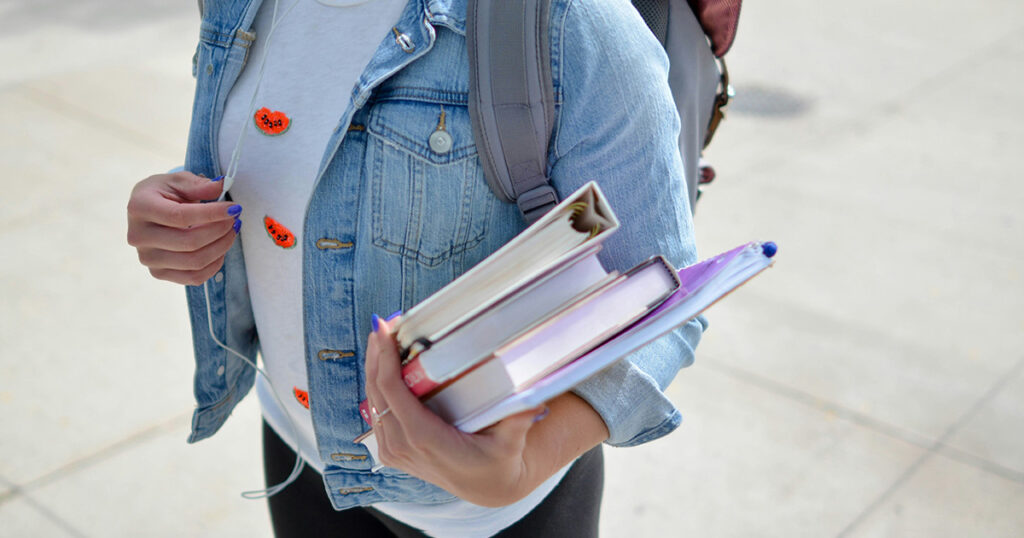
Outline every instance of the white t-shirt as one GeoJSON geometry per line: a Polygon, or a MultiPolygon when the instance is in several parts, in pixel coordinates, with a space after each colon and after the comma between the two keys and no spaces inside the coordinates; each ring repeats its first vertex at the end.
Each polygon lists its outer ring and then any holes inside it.
{"type": "Polygon", "coordinates": [[[293,448],[297,444],[303,458],[319,470],[323,468],[316,447],[311,417],[308,408],[302,305],[303,221],[326,144],[343,114],[358,76],[403,9],[405,0],[351,1],[325,5],[313,0],[279,0],[276,23],[261,80],[257,80],[274,20],[275,0],[264,0],[253,24],[257,36],[245,68],[228,96],[218,138],[221,168],[227,170],[242,127],[247,128],[230,196],[243,207],[241,235],[252,304],[265,368],[284,407],[275,402],[265,381],[259,377],[257,389],[265,419],[293,448]],[[249,108],[254,101],[256,110],[266,110],[265,118],[255,119],[249,108]],[[272,237],[265,226],[271,218],[279,237],[272,237]],[[296,425],[299,439],[293,439],[289,419],[296,425]],[[329,54],[324,51],[345,51],[341,54],[329,54]]]}
{"type": "MultiPolygon", "coordinates": [[[[308,383],[305,365],[302,305],[302,238],[304,217],[326,145],[348,103],[349,95],[374,51],[389,33],[407,0],[280,0],[274,25],[275,0],[264,0],[253,25],[257,36],[247,64],[228,96],[218,138],[220,168],[227,170],[242,128],[246,131],[230,196],[244,208],[240,238],[243,244],[248,282],[264,365],[271,383],[257,377],[257,391],[266,422],[313,467],[323,472],[308,406],[308,383]],[[272,25],[274,29],[261,80],[258,76],[272,25]],[[323,51],[345,51],[341,54],[328,54],[323,51]],[[294,425],[298,439],[294,438],[290,424],[294,425]],[[271,395],[274,390],[284,407],[271,395]],[[267,232],[268,222],[276,233],[267,232]]],[[[445,504],[379,503],[373,506],[382,512],[437,537],[484,536],[496,533],[527,514],[557,485],[568,468],[562,469],[522,501],[503,508],[485,508],[460,500],[445,504]]]]}

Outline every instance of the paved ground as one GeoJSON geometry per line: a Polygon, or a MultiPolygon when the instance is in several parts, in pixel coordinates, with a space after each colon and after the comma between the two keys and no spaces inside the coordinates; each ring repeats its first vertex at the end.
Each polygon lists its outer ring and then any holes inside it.
{"type": "MultiPolygon", "coordinates": [[[[1024,536],[1024,243],[1019,149],[1024,146],[1024,4],[1011,0],[886,2],[813,3],[782,0],[747,4],[730,66],[740,96],[710,155],[721,175],[698,208],[699,239],[706,255],[752,238],[774,238],[781,246],[777,267],[716,307],[697,364],[678,377],[669,391],[686,416],[683,427],[668,438],[637,449],[610,450],[603,525],[605,536],[1024,536]]],[[[190,410],[190,354],[182,289],[151,280],[124,243],[124,204],[134,181],[181,162],[192,88],[190,61],[197,32],[194,2],[0,1],[0,101],[7,127],[0,131],[0,159],[5,165],[0,222],[0,536],[269,536],[264,507],[237,494],[260,485],[257,408],[248,400],[219,436],[194,446],[184,444],[190,410]]]]}

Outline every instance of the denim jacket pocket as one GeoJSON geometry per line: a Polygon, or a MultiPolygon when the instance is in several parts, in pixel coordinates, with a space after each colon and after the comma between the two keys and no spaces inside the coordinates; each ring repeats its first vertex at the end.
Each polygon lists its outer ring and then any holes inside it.
{"type": "Polygon", "coordinates": [[[483,241],[496,200],[489,190],[478,160],[467,107],[448,103],[402,99],[377,101],[370,110],[367,123],[368,141],[366,160],[371,187],[372,241],[375,246],[390,252],[411,258],[428,267],[438,266],[450,258],[476,246],[483,241]]]}

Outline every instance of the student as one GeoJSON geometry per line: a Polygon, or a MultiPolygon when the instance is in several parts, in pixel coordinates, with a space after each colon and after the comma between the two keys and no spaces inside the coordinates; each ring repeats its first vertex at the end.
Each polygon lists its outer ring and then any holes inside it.
{"type": "MultiPolygon", "coordinates": [[[[680,414],[662,392],[680,368],[690,363],[704,326],[701,317],[536,410],[513,416],[476,435],[460,433],[423,408],[403,386],[390,321],[376,316],[410,308],[506,243],[525,227],[516,206],[499,202],[488,188],[476,155],[467,107],[468,78],[464,3],[457,0],[268,0],[206,2],[193,69],[197,83],[184,172],[153,175],[135,186],[128,205],[129,241],[154,277],[186,285],[197,365],[194,389],[197,403],[190,442],[212,436],[255,383],[264,416],[264,457],[269,487],[286,479],[297,451],[308,466],[299,479],[268,500],[277,536],[565,536],[596,536],[602,482],[601,443],[628,447],[661,437],[679,425],[680,414]],[[366,397],[377,410],[383,470],[373,473],[366,448],[351,441],[366,429],[356,407],[366,397]],[[269,382],[234,354],[253,360],[260,352],[269,382]],[[214,202],[231,179],[228,200],[214,202]]],[[[696,162],[682,162],[677,144],[680,121],[666,83],[668,61],[628,1],[554,0],[551,7],[551,47],[557,116],[549,154],[551,182],[562,197],[590,180],[597,180],[623,223],[601,256],[607,267],[623,270],[658,252],[680,267],[697,260],[684,173],[696,174],[696,162]]],[[[714,65],[706,40],[693,23],[693,79],[715,82],[714,65]]],[[[682,128],[700,130],[706,126],[715,86],[694,91],[695,113],[682,117],[682,128]]]]}

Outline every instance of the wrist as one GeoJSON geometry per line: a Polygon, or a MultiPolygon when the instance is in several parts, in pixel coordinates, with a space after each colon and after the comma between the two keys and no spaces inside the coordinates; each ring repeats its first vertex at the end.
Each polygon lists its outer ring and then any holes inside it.
{"type": "Polygon", "coordinates": [[[608,430],[602,418],[586,401],[572,393],[566,393],[548,402],[549,411],[545,417],[534,425],[528,433],[523,458],[525,471],[524,482],[527,486],[521,497],[525,497],[552,476],[573,462],[579,457],[608,438],[608,430]]]}

